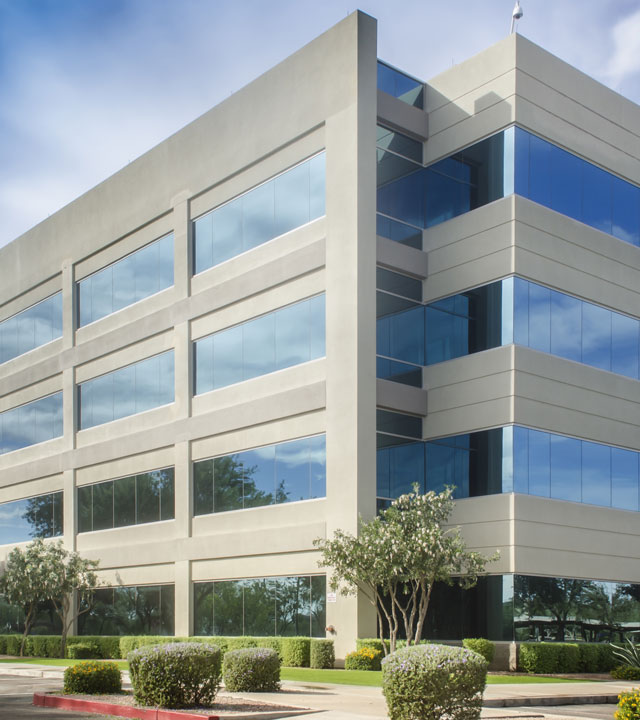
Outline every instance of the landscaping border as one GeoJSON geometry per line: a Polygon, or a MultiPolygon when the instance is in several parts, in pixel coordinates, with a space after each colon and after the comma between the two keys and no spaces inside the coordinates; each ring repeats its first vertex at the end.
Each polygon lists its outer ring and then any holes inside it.
{"type": "Polygon", "coordinates": [[[316,713],[321,711],[307,708],[297,708],[292,706],[291,710],[260,711],[249,713],[226,713],[222,715],[196,712],[169,710],[160,708],[141,708],[95,700],[89,700],[46,693],[33,693],[33,705],[43,707],[49,707],[75,711],[89,712],[128,718],[136,720],[275,720],[279,718],[294,717],[299,715],[316,713]]]}

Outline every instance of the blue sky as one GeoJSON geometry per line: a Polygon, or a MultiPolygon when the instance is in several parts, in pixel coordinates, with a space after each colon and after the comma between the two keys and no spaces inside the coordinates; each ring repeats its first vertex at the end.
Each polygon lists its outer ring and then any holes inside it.
{"type": "MultiPolygon", "coordinates": [[[[0,0],[0,247],[22,233],[189,122],[359,7],[379,20],[379,57],[425,80],[501,39],[508,32],[514,0],[398,0],[394,1],[316,0],[0,0]]],[[[520,0],[525,14],[517,28],[523,35],[636,102],[640,102],[640,2],[632,0],[520,0]]]]}

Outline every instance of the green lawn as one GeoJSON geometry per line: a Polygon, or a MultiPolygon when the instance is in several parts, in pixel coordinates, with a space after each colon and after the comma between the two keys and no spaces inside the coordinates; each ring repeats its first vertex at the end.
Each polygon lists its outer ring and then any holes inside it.
{"type": "MultiPolygon", "coordinates": [[[[286,680],[313,683],[326,683],[367,686],[381,686],[381,672],[333,669],[321,670],[306,668],[292,668],[286,667],[281,670],[281,680],[286,680]]],[[[554,677],[544,677],[533,675],[488,675],[487,684],[528,684],[551,683],[584,682],[589,681],[582,679],[576,680],[554,677]]],[[[56,666],[65,666],[82,662],[78,660],[43,658],[10,658],[8,659],[0,659],[0,663],[17,663],[56,666]]],[[[128,670],[128,663],[124,660],[117,660],[116,663],[121,670],[128,670]]]]}
{"type": "MultiPolygon", "coordinates": [[[[282,680],[287,680],[305,682],[329,683],[353,685],[381,686],[381,672],[362,671],[352,670],[348,671],[336,669],[330,670],[318,670],[306,668],[282,668],[281,673],[282,680]]],[[[554,677],[550,678],[532,675],[488,675],[486,684],[516,684],[520,683],[529,684],[553,683],[582,682],[586,680],[574,680],[554,677]]]]}

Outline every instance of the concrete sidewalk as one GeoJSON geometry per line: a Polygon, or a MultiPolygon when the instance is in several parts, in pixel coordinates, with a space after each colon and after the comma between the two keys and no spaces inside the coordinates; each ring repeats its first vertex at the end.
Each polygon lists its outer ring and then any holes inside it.
{"type": "MultiPolygon", "coordinates": [[[[632,682],[607,681],[595,682],[525,684],[504,684],[488,685],[485,691],[482,714],[483,720],[511,718],[545,718],[545,707],[554,708],[554,713],[547,716],[558,720],[562,715],[557,706],[582,705],[603,705],[617,702],[617,695],[634,687],[632,682]]],[[[362,720],[374,718],[387,719],[386,705],[380,688],[331,684],[312,684],[284,681],[280,693],[242,693],[237,695],[247,698],[310,708],[321,713],[322,720],[362,720]]],[[[23,677],[58,679],[61,684],[64,667],[2,663],[0,667],[0,674],[10,674],[23,677]]],[[[129,683],[128,673],[122,673],[125,686],[129,683]]],[[[573,720],[581,714],[574,709],[571,713],[573,720]]]]}

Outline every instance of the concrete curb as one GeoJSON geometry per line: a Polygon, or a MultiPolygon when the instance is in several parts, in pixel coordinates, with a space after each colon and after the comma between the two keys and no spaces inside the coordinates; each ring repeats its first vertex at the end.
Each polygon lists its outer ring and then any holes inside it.
{"type": "Polygon", "coordinates": [[[618,700],[618,694],[604,694],[600,695],[555,696],[514,697],[504,698],[484,698],[482,706],[487,708],[520,707],[551,706],[601,704],[617,704],[618,700]]]}
{"type": "Polygon", "coordinates": [[[95,713],[141,720],[225,720],[229,718],[236,720],[274,720],[278,718],[283,718],[316,713],[321,711],[306,708],[293,708],[289,710],[255,712],[251,713],[226,713],[223,717],[216,714],[208,714],[150,708],[140,708],[94,700],[89,700],[53,695],[45,693],[33,693],[33,705],[37,706],[95,713]]]}

